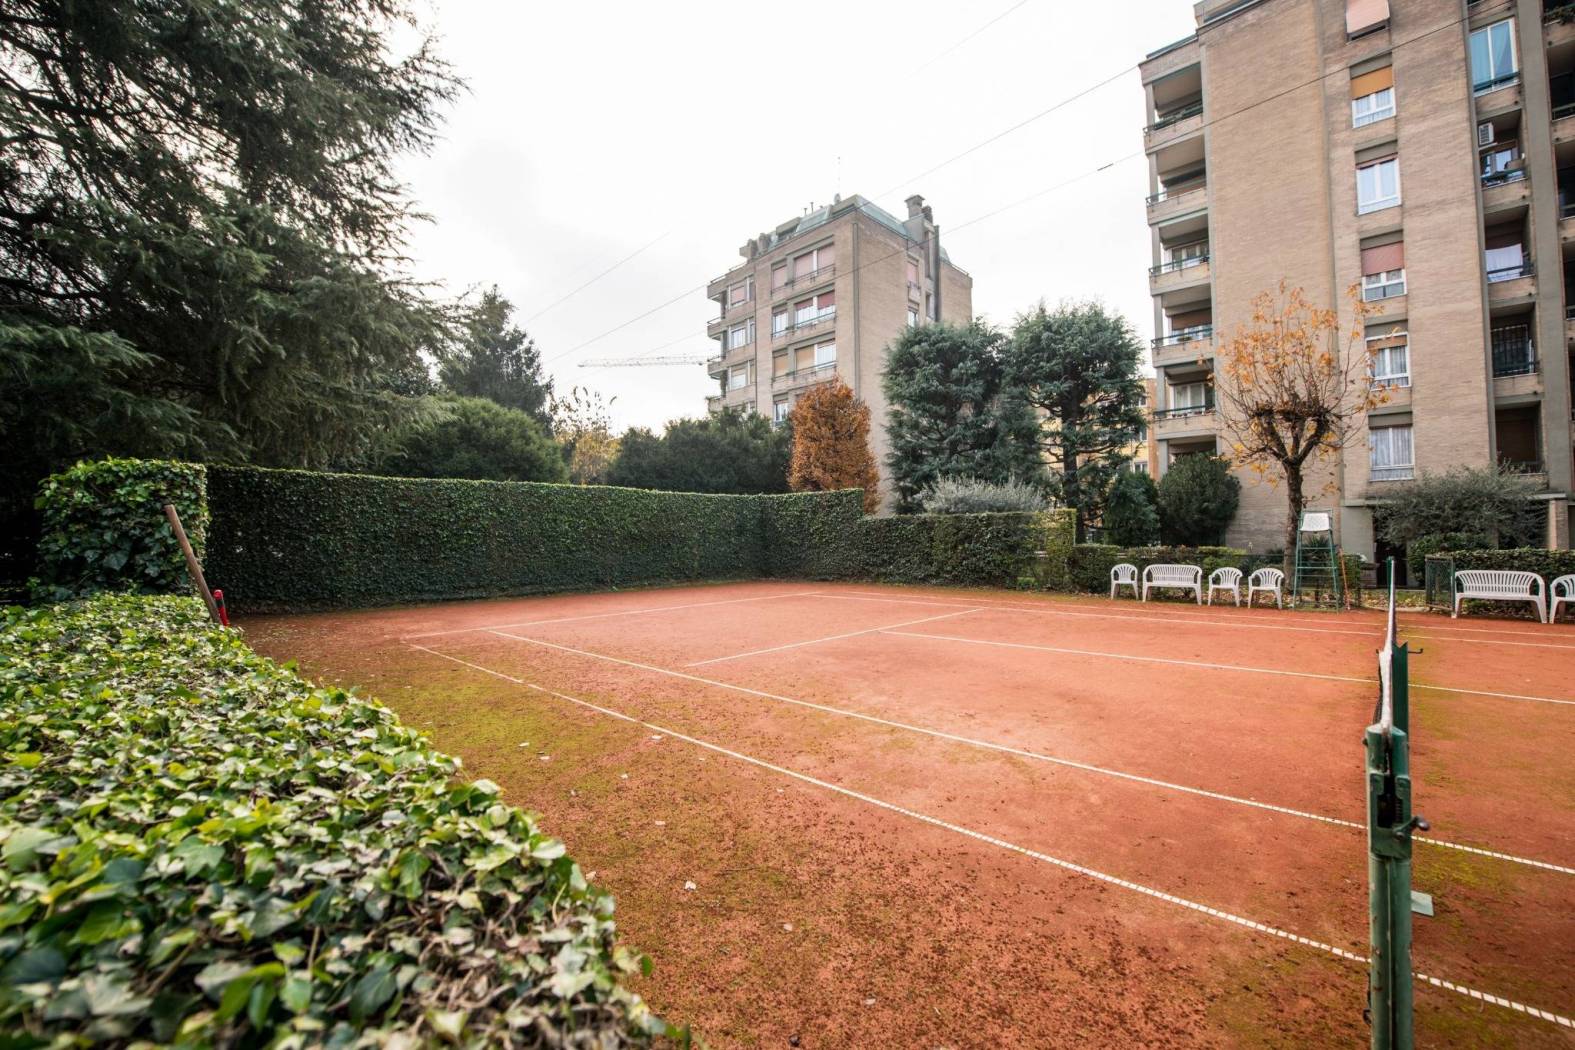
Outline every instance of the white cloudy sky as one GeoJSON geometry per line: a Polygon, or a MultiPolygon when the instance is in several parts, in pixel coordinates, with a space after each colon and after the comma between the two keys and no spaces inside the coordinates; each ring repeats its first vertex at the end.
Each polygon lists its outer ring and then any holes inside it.
{"type": "Polygon", "coordinates": [[[705,322],[716,310],[699,287],[737,262],[737,248],[749,237],[840,193],[862,193],[901,216],[906,195],[921,192],[931,204],[951,258],[974,275],[974,311],[1002,324],[1039,299],[1097,297],[1128,316],[1143,338],[1150,335],[1142,93],[1134,66],[1143,54],[1188,34],[1193,24],[1188,0],[1120,0],[1074,5],[1055,0],[986,0],[982,3],[846,0],[531,3],[423,0],[445,55],[468,81],[469,91],[451,110],[437,149],[402,166],[415,197],[435,221],[417,229],[412,247],[418,273],[455,291],[495,282],[514,303],[560,386],[586,385],[613,399],[619,427],[700,414],[714,385],[701,367],[580,368],[579,360],[649,353],[706,355],[705,322]],[[1117,80],[936,171],[929,168],[1125,69],[1117,80]],[[561,304],[541,312],[558,298],[647,244],[645,251],[561,304]],[[606,332],[678,295],[679,301],[602,338],[606,332]]]}

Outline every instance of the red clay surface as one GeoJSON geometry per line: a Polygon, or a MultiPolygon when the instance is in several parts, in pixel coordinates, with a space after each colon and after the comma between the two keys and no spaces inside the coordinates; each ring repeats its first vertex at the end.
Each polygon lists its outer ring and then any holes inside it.
{"type": "MultiPolygon", "coordinates": [[[[316,677],[362,687],[532,810],[618,900],[622,936],[657,964],[638,988],[667,1019],[692,1025],[712,1046],[830,1046],[1355,1045],[1364,1042],[1365,964],[1367,929],[1361,733],[1372,714],[1380,613],[1301,613],[973,591],[820,584],[752,583],[244,620],[252,644],[316,677]]],[[[1418,980],[1418,1045],[1575,1046],[1575,975],[1575,626],[1406,615],[1401,631],[1412,643],[1415,804],[1434,829],[1415,849],[1415,888],[1435,895],[1436,916],[1416,919],[1414,959],[1418,973],[1558,1016],[1551,1020],[1418,980]]]]}

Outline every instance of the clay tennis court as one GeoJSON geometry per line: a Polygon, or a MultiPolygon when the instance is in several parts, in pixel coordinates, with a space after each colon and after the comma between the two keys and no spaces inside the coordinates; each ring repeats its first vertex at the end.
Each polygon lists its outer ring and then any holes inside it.
{"type": "MultiPolygon", "coordinates": [[[[1286,612],[1003,592],[772,582],[459,603],[361,612],[249,618],[243,625],[253,646],[320,679],[359,686],[529,809],[617,899],[622,938],[656,963],[637,989],[669,1020],[690,1024],[713,1046],[1356,1045],[1366,1040],[1367,885],[1362,730],[1372,719],[1383,614],[1286,612]]],[[[1434,895],[1436,915],[1415,918],[1418,1045],[1573,1046],[1575,1029],[1575,626],[1414,614],[1399,617],[1411,649],[1415,807],[1433,826],[1415,845],[1415,889],[1434,895]]]]}

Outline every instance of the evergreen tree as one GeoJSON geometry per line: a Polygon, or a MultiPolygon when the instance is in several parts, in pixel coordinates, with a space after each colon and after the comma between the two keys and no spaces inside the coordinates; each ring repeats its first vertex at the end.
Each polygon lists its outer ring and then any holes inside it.
{"type": "Polygon", "coordinates": [[[918,494],[942,477],[965,477],[995,485],[1015,480],[1041,484],[1044,472],[1038,449],[1038,426],[1030,407],[1005,382],[1005,336],[976,320],[965,325],[933,324],[907,329],[889,348],[883,386],[888,404],[887,432],[892,447],[888,460],[900,510],[918,510],[918,494]]]}
{"type": "Polygon", "coordinates": [[[1077,535],[1081,539],[1086,523],[1098,516],[1103,496],[1144,424],[1142,385],[1138,377],[1143,350],[1129,323],[1097,303],[1064,304],[1051,312],[1043,304],[1016,319],[1007,358],[1006,379],[1044,418],[1039,431],[1040,444],[1050,464],[1051,493],[1077,513],[1077,535]]]}
{"type": "Polygon", "coordinates": [[[794,491],[834,491],[852,488],[863,489],[864,512],[872,514],[879,504],[878,473],[869,445],[870,410],[838,376],[829,381],[813,387],[800,396],[790,415],[793,432],[791,460],[788,473],[789,487],[794,491]]]}
{"type": "Polygon", "coordinates": [[[1106,500],[1102,522],[1106,542],[1124,547],[1131,547],[1151,545],[1158,542],[1160,535],[1160,522],[1157,508],[1158,496],[1156,485],[1147,474],[1124,469],[1116,475],[1106,500]]]}
{"type": "Polygon", "coordinates": [[[1221,545],[1239,506],[1240,481],[1232,474],[1229,460],[1213,455],[1193,454],[1177,457],[1158,484],[1161,536],[1165,543],[1186,546],[1221,545]]]}
{"type": "Polygon", "coordinates": [[[519,481],[564,482],[569,475],[559,450],[540,423],[525,413],[482,398],[469,398],[446,394],[432,398],[436,410],[431,420],[415,424],[392,436],[392,447],[380,465],[380,472],[394,476],[519,481]]]}
{"type": "Polygon", "coordinates": [[[755,412],[726,411],[705,419],[683,419],[670,422],[660,437],[646,428],[632,428],[620,438],[618,454],[608,474],[608,485],[676,491],[723,493],[779,493],[787,491],[787,459],[792,437],[755,412]]]}
{"type": "Polygon", "coordinates": [[[552,395],[552,382],[543,376],[540,353],[524,331],[509,322],[514,307],[494,286],[483,293],[479,302],[468,310],[461,336],[448,349],[440,368],[440,379],[447,389],[461,396],[486,398],[498,404],[525,412],[550,429],[552,420],[548,406],[552,395]]]}

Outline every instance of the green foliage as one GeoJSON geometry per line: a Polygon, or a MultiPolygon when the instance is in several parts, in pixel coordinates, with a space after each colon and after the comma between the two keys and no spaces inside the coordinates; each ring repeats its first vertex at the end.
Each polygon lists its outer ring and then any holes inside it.
{"type": "Polygon", "coordinates": [[[1486,537],[1476,534],[1455,532],[1420,535],[1406,545],[1405,555],[1411,581],[1420,581],[1424,579],[1425,563],[1428,556],[1436,553],[1491,548],[1493,543],[1486,537]]]}
{"type": "Polygon", "coordinates": [[[1070,586],[1072,590],[1099,593],[1108,593],[1111,568],[1120,563],[1134,564],[1140,572],[1151,564],[1198,564],[1203,570],[1205,586],[1209,575],[1218,568],[1233,567],[1240,569],[1245,575],[1258,568],[1277,565],[1279,559],[1251,555],[1239,549],[1219,546],[1157,546],[1125,548],[1110,544],[1079,544],[1073,549],[1069,562],[1070,586]]]}
{"type": "Polygon", "coordinates": [[[1031,570],[1044,531],[1039,515],[1031,513],[988,513],[984,514],[905,515],[863,518],[856,532],[860,574],[881,582],[986,586],[1010,586],[1031,570]]]}
{"type": "Polygon", "coordinates": [[[1214,545],[1221,543],[1239,505],[1241,483],[1231,472],[1229,462],[1220,457],[1209,455],[1187,455],[1176,459],[1157,485],[1161,538],[1168,544],[1187,546],[1214,545]]]}
{"type": "Polygon", "coordinates": [[[1045,553],[1044,560],[1040,563],[1036,583],[1048,590],[1071,590],[1070,564],[1075,545],[1076,511],[1065,507],[1052,509],[1039,515],[1042,548],[1045,553]]]}
{"type": "Polygon", "coordinates": [[[1498,469],[1477,469],[1461,467],[1441,473],[1425,473],[1412,482],[1395,488],[1376,517],[1379,537],[1395,545],[1408,545],[1423,536],[1452,533],[1486,538],[1479,546],[1527,546],[1540,542],[1545,511],[1541,503],[1532,500],[1538,485],[1527,477],[1498,469]]]}
{"type": "Polygon", "coordinates": [[[617,457],[606,476],[610,485],[678,492],[751,494],[787,492],[787,464],[793,446],[791,433],[753,412],[728,411],[703,419],[683,419],[670,422],[660,437],[643,428],[631,428],[621,439],[617,457]]]}
{"type": "Polygon", "coordinates": [[[1117,474],[1106,501],[1102,520],[1105,540],[1119,546],[1145,546],[1157,543],[1160,537],[1157,487],[1149,474],[1128,470],[1117,474]]]}
{"type": "Polygon", "coordinates": [[[391,447],[379,464],[381,472],[409,477],[450,478],[505,481],[566,481],[569,474],[559,448],[536,419],[519,409],[505,407],[490,399],[444,395],[430,399],[436,411],[427,419],[406,425],[391,436],[391,447]]]}
{"type": "Polygon", "coordinates": [[[616,944],[612,903],[528,814],[505,804],[491,782],[456,783],[461,767],[379,706],[336,688],[319,688],[248,650],[237,633],[210,627],[194,599],[104,596],[82,605],[6,610],[0,633],[0,921],[6,982],[0,993],[0,1023],[16,1046],[112,1044],[204,1046],[452,1044],[475,1047],[642,1044],[668,1029],[623,984],[645,961],[616,944]]]}
{"type": "Polygon", "coordinates": [[[888,348],[882,386],[888,403],[887,432],[891,447],[888,461],[900,511],[918,511],[919,494],[944,476],[970,477],[993,483],[1042,481],[1044,470],[1038,455],[1038,423],[1025,401],[1006,383],[1005,336],[977,320],[964,325],[934,324],[906,329],[888,348]]]}
{"type": "Polygon", "coordinates": [[[442,384],[451,392],[467,397],[485,398],[502,406],[524,412],[546,428],[552,426],[548,406],[553,393],[551,380],[543,376],[540,353],[524,331],[511,323],[512,305],[494,285],[482,294],[479,302],[467,309],[459,339],[446,348],[439,372],[442,384]]]}
{"type": "Polygon", "coordinates": [[[863,492],[854,488],[827,493],[795,493],[760,496],[762,572],[769,576],[817,579],[841,579],[858,576],[857,547],[854,538],[863,524],[863,492]]]}
{"type": "Polygon", "coordinates": [[[162,509],[165,503],[174,503],[193,547],[201,558],[208,522],[205,467],[172,461],[110,459],[77,465],[42,482],[36,504],[44,524],[39,546],[40,579],[35,584],[35,597],[50,601],[89,595],[101,591],[125,591],[144,594],[189,593],[191,589],[182,552],[162,509]]]}
{"type": "Polygon", "coordinates": [[[975,478],[953,477],[940,477],[920,492],[917,502],[926,514],[960,514],[1010,512],[1037,512],[1047,509],[1048,504],[1041,487],[1014,480],[997,483],[975,478]]]}
{"type": "Polygon", "coordinates": [[[1042,305],[1016,319],[1008,352],[1005,381],[1032,406],[1045,414],[1038,439],[1050,463],[1051,495],[1078,512],[1078,537],[1089,522],[1098,518],[1111,480],[1129,458],[1128,451],[1144,426],[1143,387],[1139,377],[1144,351],[1128,321],[1097,303],[1063,304],[1052,312],[1042,305]]]}
{"type": "Polygon", "coordinates": [[[1575,573],[1575,550],[1549,550],[1541,548],[1514,548],[1510,549],[1493,549],[1459,550],[1448,552],[1456,570],[1475,569],[1495,569],[1524,571],[1537,573],[1549,584],[1559,576],[1575,573]]]}

